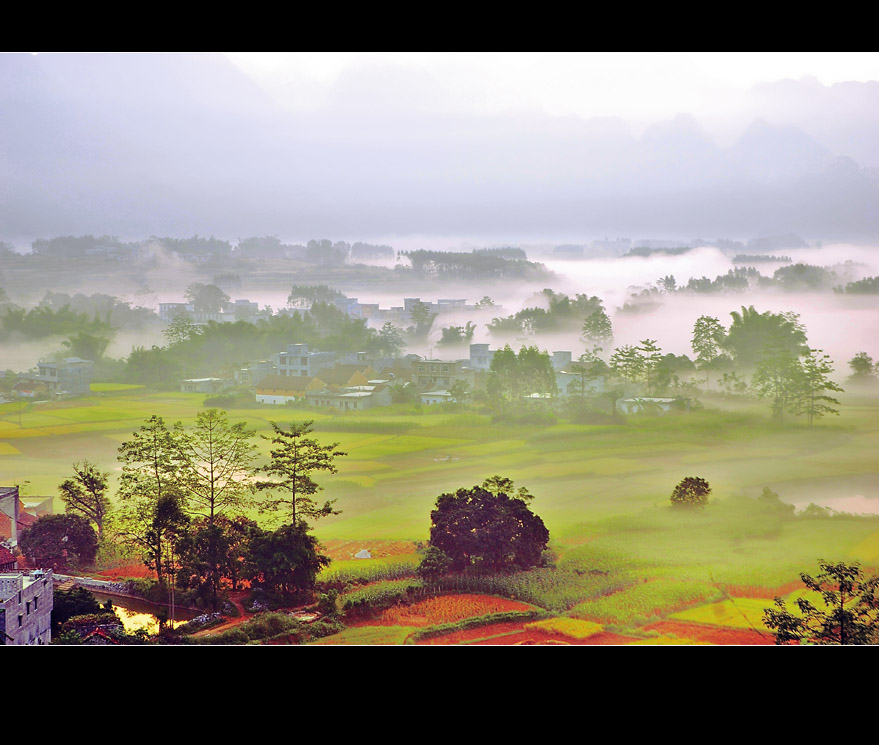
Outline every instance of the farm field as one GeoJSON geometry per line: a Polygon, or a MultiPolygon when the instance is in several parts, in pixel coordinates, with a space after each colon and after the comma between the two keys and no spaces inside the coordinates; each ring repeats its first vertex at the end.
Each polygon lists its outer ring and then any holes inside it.
{"type": "MultiPolygon", "coordinates": [[[[753,643],[731,633],[760,631],[762,611],[775,595],[788,595],[797,589],[799,571],[814,571],[819,558],[863,562],[868,569],[879,564],[879,517],[847,515],[792,517],[755,499],[767,486],[798,507],[858,496],[867,504],[879,504],[879,402],[860,400],[841,406],[841,416],[809,426],[796,421],[772,423],[762,402],[731,413],[706,402],[706,409],[657,417],[631,417],[621,425],[581,425],[562,420],[548,426],[494,422],[482,412],[395,406],[342,416],[284,407],[232,409],[229,417],[267,435],[271,424],[314,419],[316,436],[324,443],[336,442],[348,455],[337,460],[340,473],[318,479],[343,514],[320,521],[315,532],[335,562],[324,573],[334,581],[373,582],[412,577],[417,564],[416,543],[428,540],[431,510],[439,494],[480,483],[493,474],[507,476],[536,496],[531,506],[549,527],[554,566],[501,576],[468,577],[448,581],[441,592],[507,598],[571,620],[601,624],[605,630],[591,642],[677,638],[700,643],[753,643]],[[711,503],[704,510],[681,512],[667,506],[672,487],[687,475],[701,476],[712,485],[711,503]],[[372,560],[352,559],[362,548],[371,551],[372,560]],[[712,637],[704,628],[727,629],[712,637]]],[[[133,389],[51,404],[0,406],[0,484],[24,484],[24,495],[54,495],[74,461],[88,459],[117,475],[116,449],[152,414],[189,426],[203,408],[201,395],[133,389]]],[[[411,606],[390,613],[381,625],[349,629],[350,643],[400,643],[425,625],[411,606]]],[[[461,632],[460,643],[535,643],[535,629],[518,628],[478,637],[472,628],[461,632]]],[[[257,441],[265,461],[268,443],[257,441]]]]}

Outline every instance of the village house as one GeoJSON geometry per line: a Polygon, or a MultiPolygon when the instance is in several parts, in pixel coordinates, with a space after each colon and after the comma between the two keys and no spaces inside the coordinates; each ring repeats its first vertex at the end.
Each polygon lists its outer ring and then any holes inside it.
{"type": "Polygon", "coordinates": [[[48,393],[56,395],[80,395],[89,393],[94,362],[88,360],[84,360],[77,357],[69,357],[57,362],[51,362],[39,361],[38,366],[38,375],[37,380],[45,385],[48,393]]]}
{"type": "Polygon", "coordinates": [[[437,390],[421,394],[421,403],[424,405],[435,405],[447,403],[456,403],[456,399],[450,392],[443,390],[437,390]]]}
{"type": "Polygon", "coordinates": [[[326,385],[323,381],[316,377],[287,376],[274,374],[263,377],[256,386],[256,403],[283,405],[291,401],[304,400],[306,392],[325,389],[326,385]]]}
{"type": "Polygon", "coordinates": [[[371,385],[367,384],[334,389],[326,388],[319,391],[307,392],[306,399],[310,406],[335,408],[341,410],[362,410],[391,404],[390,388],[382,384],[371,385]]]}
{"type": "Polygon", "coordinates": [[[217,393],[229,386],[230,381],[224,379],[209,377],[211,378],[190,379],[186,379],[181,382],[181,392],[188,393],[199,393],[212,394],[217,393]]]}

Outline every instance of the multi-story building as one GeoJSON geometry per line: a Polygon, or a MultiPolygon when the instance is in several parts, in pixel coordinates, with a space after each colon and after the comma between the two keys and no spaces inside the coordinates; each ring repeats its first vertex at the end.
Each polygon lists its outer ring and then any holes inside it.
{"type": "Polygon", "coordinates": [[[89,393],[94,362],[87,360],[83,360],[77,357],[70,357],[57,362],[38,362],[38,381],[46,385],[49,394],[62,394],[78,395],[89,393]]]}
{"type": "Polygon", "coordinates": [[[495,352],[489,348],[490,344],[480,344],[470,344],[469,367],[476,371],[489,371],[495,352]]]}
{"type": "Polygon", "coordinates": [[[53,575],[51,570],[36,570],[28,573],[16,572],[0,574],[0,644],[9,645],[42,645],[51,643],[51,614],[53,606],[53,575]]]}
{"type": "Polygon", "coordinates": [[[439,389],[447,390],[458,382],[466,382],[471,388],[474,386],[475,378],[473,371],[469,369],[463,369],[461,361],[452,361],[430,360],[424,359],[412,364],[412,381],[419,390],[426,391],[439,389]]]}
{"type": "Polygon", "coordinates": [[[273,355],[272,359],[279,375],[290,376],[313,377],[320,370],[332,367],[335,363],[335,353],[329,352],[310,352],[308,344],[290,344],[286,351],[273,355]]]}

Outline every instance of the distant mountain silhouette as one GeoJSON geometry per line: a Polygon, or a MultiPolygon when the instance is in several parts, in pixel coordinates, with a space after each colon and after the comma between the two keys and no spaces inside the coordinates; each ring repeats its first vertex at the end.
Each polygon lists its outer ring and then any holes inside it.
{"type": "MultiPolygon", "coordinates": [[[[774,116],[755,121],[730,148],[719,148],[693,117],[686,114],[653,125],[637,138],[621,119],[606,118],[587,120],[530,113],[486,116],[440,113],[443,93],[426,75],[391,69],[354,70],[340,77],[322,109],[305,115],[287,112],[220,54],[41,54],[0,54],[0,241],[70,233],[117,234],[121,236],[214,234],[227,236],[275,234],[298,241],[318,234],[364,237],[394,233],[518,233],[526,235],[571,231],[599,234],[708,234],[738,236],[793,233],[815,238],[865,239],[879,233],[876,174],[859,166],[838,144],[845,141],[845,121],[827,115],[820,125],[834,142],[774,116]]],[[[765,87],[752,94],[759,104],[777,91],[811,112],[830,96],[845,102],[860,152],[879,152],[879,136],[867,130],[876,110],[856,112],[874,100],[877,86],[827,88],[788,81],[779,88],[765,87]]]]}

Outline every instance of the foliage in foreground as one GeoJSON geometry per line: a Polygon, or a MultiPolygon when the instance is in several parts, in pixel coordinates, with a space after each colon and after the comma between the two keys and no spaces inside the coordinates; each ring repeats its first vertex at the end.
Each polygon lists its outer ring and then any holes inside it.
{"type": "Polygon", "coordinates": [[[764,617],[765,625],[774,631],[777,644],[781,645],[793,642],[823,645],[862,645],[879,643],[879,575],[868,578],[861,572],[860,564],[830,563],[819,559],[820,574],[814,577],[806,573],[801,574],[802,583],[820,598],[824,608],[817,606],[806,597],[797,598],[796,605],[799,613],[792,613],[781,598],[775,597],[775,608],[765,610],[764,617]]]}

